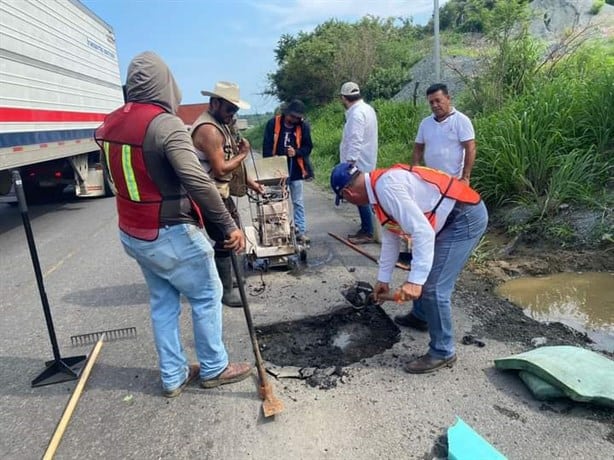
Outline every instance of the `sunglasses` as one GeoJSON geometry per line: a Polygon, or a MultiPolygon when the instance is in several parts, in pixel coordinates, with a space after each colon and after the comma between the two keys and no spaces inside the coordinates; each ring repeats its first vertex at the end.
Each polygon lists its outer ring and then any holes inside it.
{"type": "Polygon", "coordinates": [[[229,115],[233,115],[237,113],[239,109],[239,107],[227,101],[222,99],[221,102],[221,107],[220,107],[225,113],[229,115]]]}

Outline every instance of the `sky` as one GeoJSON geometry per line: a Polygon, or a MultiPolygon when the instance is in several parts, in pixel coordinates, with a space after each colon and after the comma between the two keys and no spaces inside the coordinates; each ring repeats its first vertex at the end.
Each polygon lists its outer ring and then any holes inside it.
{"type": "MultiPolygon", "coordinates": [[[[415,24],[425,24],[433,14],[434,0],[167,0],[80,0],[92,11],[111,26],[115,33],[122,82],[125,81],[127,67],[133,57],[143,51],[154,51],[169,65],[183,93],[182,104],[207,102],[208,98],[200,94],[201,90],[213,90],[216,81],[230,81],[239,84],[241,98],[251,104],[251,110],[242,110],[240,114],[264,113],[274,110],[279,102],[274,97],[262,95],[267,85],[267,74],[277,71],[274,52],[280,37],[284,34],[297,35],[300,31],[311,32],[319,24],[333,18],[353,23],[366,15],[381,17],[412,17],[415,24]]],[[[448,0],[439,0],[440,7],[448,0]]]]}

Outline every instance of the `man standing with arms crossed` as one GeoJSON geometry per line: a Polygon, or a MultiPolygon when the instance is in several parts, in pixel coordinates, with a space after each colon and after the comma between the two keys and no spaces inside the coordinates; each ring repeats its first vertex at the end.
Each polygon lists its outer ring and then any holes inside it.
{"type": "MultiPolygon", "coordinates": [[[[230,183],[234,172],[241,172],[242,164],[250,151],[250,143],[244,138],[237,139],[231,128],[234,117],[240,108],[249,109],[250,105],[239,98],[239,88],[236,84],[222,81],[217,83],[213,91],[201,91],[202,96],[210,96],[209,109],[198,117],[191,128],[191,135],[199,157],[204,169],[214,181],[226,208],[231,215],[237,227],[241,228],[240,215],[230,194],[230,183]]],[[[205,220],[205,228],[208,234],[215,242],[215,262],[223,287],[222,303],[230,307],[241,307],[242,303],[237,290],[233,288],[230,253],[224,246],[224,237],[215,226],[211,226],[205,220]]],[[[259,193],[263,192],[263,186],[246,176],[246,186],[259,193]]]]}
{"type": "Polygon", "coordinates": [[[424,118],[420,124],[415,141],[412,157],[412,165],[419,165],[423,160],[425,166],[443,171],[469,183],[472,170],[476,156],[475,132],[472,123],[468,117],[453,107],[447,86],[439,83],[430,86],[426,92],[428,102],[432,111],[432,116],[424,118]]]}
{"type": "MultiPolygon", "coordinates": [[[[469,184],[470,178],[476,155],[475,132],[470,119],[451,105],[451,101],[446,84],[437,83],[430,86],[426,92],[427,100],[432,111],[432,115],[423,119],[419,126],[412,155],[412,164],[417,166],[424,162],[425,166],[443,171],[464,181],[469,184]]],[[[416,329],[422,331],[427,331],[426,313],[420,310],[419,304],[414,303],[411,311],[404,315],[398,315],[393,319],[399,325],[416,329]]]]}
{"type": "MultiPolygon", "coordinates": [[[[340,163],[350,163],[356,166],[360,172],[367,173],[372,171],[376,168],[378,145],[378,126],[376,113],[372,107],[364,101],[361,95],[359,86],[353,82],[347,82],[342,85],[340,93],[342,103],[346,110],[345,116],[346,120],[340,146],[340,163]]],[[[374,242],[373,233],[373,216],[369,203],[358,205],[361,225],[357,233],[348,236],[348,240],[355,244],[364,244],[374,242]]]]}

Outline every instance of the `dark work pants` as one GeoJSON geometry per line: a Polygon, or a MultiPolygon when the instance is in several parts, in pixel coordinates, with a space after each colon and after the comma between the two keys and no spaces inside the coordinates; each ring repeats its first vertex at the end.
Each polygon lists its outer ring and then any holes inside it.
{"type": "MultiPolygon", "coordinates": [[[[205,229],[210,238],[215,242],[214,246],[215,256],[217,258],[225,258],[230,257],[229,251],[224,248],[224,241],[228,235],[224,234],[218,226],[207,222],[205,219],[205,229]]],[[[238,228],[241,228],[240,215],[232,197],[230,196],[227,198],[222,198],[223,202],[238,228]]]]}

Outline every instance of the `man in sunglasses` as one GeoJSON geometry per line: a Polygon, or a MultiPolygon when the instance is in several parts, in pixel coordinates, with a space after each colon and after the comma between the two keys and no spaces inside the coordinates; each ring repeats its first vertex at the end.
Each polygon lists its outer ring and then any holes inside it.
{"type": "Polygon", "coordinates": [[[309,159],[312,149],[311,129],[309,123],[304,119],[305,107],[302,101],[295,99],[283,107],[280,115],[277,115],[268,121],[264,132],[262,152],[264,158],[280,155],[287,156],[290,195],[292,200],[294,221],[297,240],[299,243],[308,244],[310,239],[306,236],[307,226],[304,205],[303,180],[312,180],[314,176],[312,167],[309,159]]]}
{"type": "MultiPolygon", "coordinates": [[[[238,136],[232,128],[234,117],[239,109],[249,109],[250,105],[239,98],[239,87],[234,83],[219,81],[213,91],[201,91],[202,95],[210,97],[208,110],[201,114],[191,127],[191,136],[199,158],[204,169],[215,182],[218,191],[227,209],[233,218],[237,226],[241,228],[239,213],[230,193],[230,183],[234,173],[238,173],[243,168],[242,164],[250,151],[250,145],[247,140],[238,136]]],[[[205,228],[208,234],[215,242],[215,262],[223,287],[222,303],[230,307],[241,307],[242,305],[238,290],[233,287],[230,252],[223,246],[227,236],[220,231],[219,227],[205,223],[205,228]]],[[[263,186],[252,179],[245,176],[246,186],[259,193],[263,192],[263,186]]]]}

